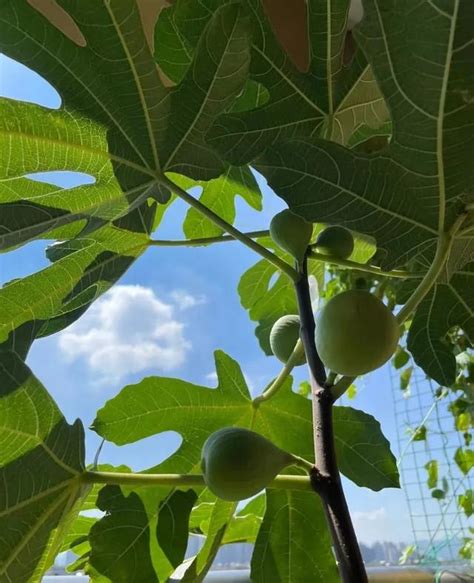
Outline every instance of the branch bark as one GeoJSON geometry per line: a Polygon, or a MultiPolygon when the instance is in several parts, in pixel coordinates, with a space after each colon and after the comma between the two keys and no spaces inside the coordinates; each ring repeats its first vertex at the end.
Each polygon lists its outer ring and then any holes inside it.
{"type": "Polygon", "coordinates": [[[332,412],[334,397],[330,388],[325,386],[326,374],[323,364],[317,352],[314,336],[315,324],[311,304],[307,272],[307,260],[300,267],[301,277],[295,284],[301,322],[301,335],[311,376],[315,459],[315,465],[310,474],[313,489],[321,498],[332,538],[339,570],[343,583],[367,583],[368,579],[345,497],[338,468],[335,447],[332,412]]]}

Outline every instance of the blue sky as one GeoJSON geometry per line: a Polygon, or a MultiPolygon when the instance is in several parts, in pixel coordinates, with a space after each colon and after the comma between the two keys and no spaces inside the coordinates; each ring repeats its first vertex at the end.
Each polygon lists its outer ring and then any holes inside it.
{"type": "MultiPolygon", "coordinates": [[[[240,305],[236,289],[240,275],[259,258],[237,242],[201,248],[151,248],[120,280],[119,287],[85,315],[79,324],[61,334],[37,341],[31,350],[28,363],[53,396],[69,420],[80,417],[87,427],[94,418],[95,411],[124,386],[152,374],[179,377],[196,383],[213,386],[213,351],[220,348],[239,361],[253,391],[258,393],[281,368],[276,359],[263,356],[253,332],[254,326],[240,305]],[[110,314],[116,314],[116,325],[110,325],[110,314]],[[149,322],[151,317],[158,324],[150,329],[149,322]],[[136,306],[140,306],[140,316],[136,315],[136,306]],[[114,354],[122,356],[114,361],[114,354]]],[[[347,497],[361,541],[387,540],[411,542],[408,512],[403,492],[391,489],[376,494],[346,481],[347,497]]],[[[0,95],[32,102],[55,108],[60,106],[60,96],[44,79],[25,67],[0,55],[0,95]]],[[[397,432],[393,412],[389,370],[386,366],[358,382],[358,395],[351,405],[372,413],[380,422],[397,455],[397,432]]],[[[169,455],[180,443],[175,434],[167,433],[121,448],[106,443],[101,458],[103,462],[125,463],[138,470],[154,465],[169,455]]],[[[0,285],[14,278],[25,276],[47,266],[43,242],[35,242],[0,257],[0,285]]],[[[258,214],[237,198],[237,226],[244,230],[266,228],[272,215],[284,206],[280,199],[264,186],[264,211],[258,214]]],[[[158,231],[160,238],[182,238],[181,224],[187,209],[185,204],[179,201],[171,207],[158,231]]],[[[85,177],[62,172],[47,178],[62,186],[72,186],[85,177]]],[[[89,461],[93,456],[99,440],[88,430],[87,443],[89,461]]],[[[304,367],[300,367],[296,373],[297,381],[305,378],[304,367]]]]}

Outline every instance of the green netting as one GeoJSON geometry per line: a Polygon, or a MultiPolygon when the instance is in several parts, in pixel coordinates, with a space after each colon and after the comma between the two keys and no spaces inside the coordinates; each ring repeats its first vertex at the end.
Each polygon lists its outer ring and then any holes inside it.
{"type": "Polygon", "coordinates": [[[447,565],[466,566],[467,561],[460,556],[460,548],[471,535],[469,531],[470,520],[458,505],[458,496],[473,488],[470,474],[465,475],[454,460],[457,449],[466,445],[462,430],[457,430],[454,418],[449,407],[459,395],[436,385],[428,379],[420,369],[414,369],[408,386],[404,391],[401,387],[399,372],[392,368],[391,375],[394,409],[398,430],[399,464],[402,486],[406,497],[413,535],[412,553],[407,561],[426,565],[438,570],[447,565]],[[428,481],[430,464],[432,469],[432,483],[428,481]],[[435,467],[438,475],[435,483],[435,467]]]}

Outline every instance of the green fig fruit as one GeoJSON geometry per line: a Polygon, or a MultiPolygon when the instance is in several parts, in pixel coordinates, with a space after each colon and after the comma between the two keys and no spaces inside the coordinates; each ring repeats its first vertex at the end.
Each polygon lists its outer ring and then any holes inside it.
{"type": "Polygon", "coordinates": [[[354,247],[354,239],[352,233],[344,227],[338,226],[330,226],[319,233],[315,243],[316,250],[321,253],[341,259],[347,259],[352,254],[354,247]]]}
{"type": "Polygon", "coordinates": [[[220,499],[232,501],[243,500],[256,494],[266,487],[282,469],[294,463],[293,456],[277,447],[273,443],[257,433],[246,429],[234,427],[229,427],[218,430],[209,437],[203,447],[202,452],[201,467],[207,487],[220,499]]]}
{"type": "MultiPolygon", "coordinates": [[[[278,319],[274,324],[270,333],[270,345],[273,353],[281,362],[286,363],[291,355],[299,338],[300,326],[300,319],[298,315],[285,315],[278,319]]],[[[300,358],[295,362],[295,366],[303,365],[306,361],[304,350],[302,347],[300,358]]]]}
{"type": "Polygon", "coordinates": [[[300,261],[303,259],[311,239],[313,227],[311,223],[309,223],[303,218],[293,213],[289,209],[285,209],[274,216],[270,224],[270,233],[272,238],[277,245],[292,255],[296,260],[300,261]]]}
{"type": "Polygon", "coordinates": [[[391,356],[397,347],[400,333],[399,326],[395,317],[383,302],[368,291],[360,290],[351,290],[334,296],[322,309],[317,316],[315,339],[318,352],[325,366],[332,371],[342,375],[355,376],[367,373],[383,365],[391,356]]]}

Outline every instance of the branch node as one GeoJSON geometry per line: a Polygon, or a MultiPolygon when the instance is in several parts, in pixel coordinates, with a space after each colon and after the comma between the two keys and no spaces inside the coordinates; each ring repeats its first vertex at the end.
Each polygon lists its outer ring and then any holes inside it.
{"type": "Polygon", "coordinates": [[[314,491],[323,497],[323,492],[328,491],[326,490],[332,486],[333,480],[329,474],[322,472],[314,465],[309,474],[310,478],[311,485],[314,491]]]}

